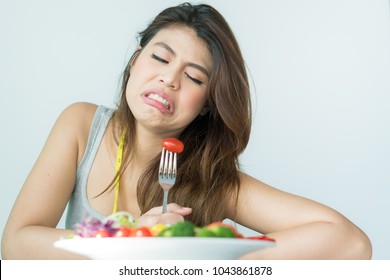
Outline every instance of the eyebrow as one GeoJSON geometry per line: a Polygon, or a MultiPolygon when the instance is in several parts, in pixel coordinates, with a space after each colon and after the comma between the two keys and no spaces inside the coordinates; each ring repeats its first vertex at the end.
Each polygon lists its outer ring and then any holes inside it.
{"type": "MultiPolygon", "coordinates": [[[[202,66],[198,64],[192,62],[188,62],[187,65],[189,66],[197,69],[204,73],[208,78],[209,76],[209,74],[207,70],[202,66]]],[[[161,47],[165,49],[169,52],[174,56],[176,56],[176,53],[170,46],[163,42],[156,42],[155,45],[161,47]]]]}

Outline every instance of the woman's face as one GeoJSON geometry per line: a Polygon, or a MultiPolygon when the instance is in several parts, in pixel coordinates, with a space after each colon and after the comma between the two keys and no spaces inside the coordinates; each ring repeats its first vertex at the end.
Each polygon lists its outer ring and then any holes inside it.
{"type": "Polygon", "coordinates": [[[198,37],[192,29],[185,27],[176,26],[160,30],[142,50],[132,65],[131,71],[126,90],[126,96],[128,104],[137,121],[137,125],[140,125],[155,133],[171,136],[178,136],[201,112],[205,105],[210,72],[212,68],[212,57],[204,41],[198,37]]]}

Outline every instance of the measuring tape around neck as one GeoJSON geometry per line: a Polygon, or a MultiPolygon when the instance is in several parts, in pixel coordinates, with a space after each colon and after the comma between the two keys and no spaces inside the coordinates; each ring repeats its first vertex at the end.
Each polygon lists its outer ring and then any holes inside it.
{"type": "Polygon", "coordinates": [[[123,129],[118,147],[116,161],[115,174],[116,178],[115,183],[115,192],[114,203],[112,213],[116,213],[117,212],[117,208],[119,192],[120,177],[119,172],[120,168],[122,164],[122,158],[124,145],[124,141],[126,132],[126,129],[123,129]]]}

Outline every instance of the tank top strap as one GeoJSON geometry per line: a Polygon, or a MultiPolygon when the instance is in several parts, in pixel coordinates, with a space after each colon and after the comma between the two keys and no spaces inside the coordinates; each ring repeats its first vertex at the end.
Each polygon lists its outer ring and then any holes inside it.
{"type": "Polygon", "coordinates": [[[98,106],[93,119],[92,122],[84,154],[77,168],[75,186],[67,206],[68,208],[65,223],[65,228],[71,229],[73,225],[80,222],[88,216],[99,218],[103,218],[103,215],[91,207],[88,200],[87,193],[87,183],[90,171],[100,145],[109,122],[115,110],[104,106],[98,106]]]}
{"type": "Polygon", "coordinates": [[[109,121],[111,118],[114,111],[113,109],[108,108],[104,106],[99,106],[97,109],[92,122],[90,130],[85,151],[77,169],[77,180],[79,180],[87,170],[88,174],[94,160],[96,154],[101,142],[103,137],[109,121]]]}

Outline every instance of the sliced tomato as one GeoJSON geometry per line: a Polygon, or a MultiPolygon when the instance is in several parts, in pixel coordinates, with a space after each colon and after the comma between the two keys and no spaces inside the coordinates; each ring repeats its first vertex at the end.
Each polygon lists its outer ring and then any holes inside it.
{"type": "Polygon", "coordinates": [[[256,240],[263,240],[268,241],[275,242],[275,239],[269,237],[265,235],[260,235],[262,236],[255,236],[245,237],[245,239],[256,240]]]}
{"type": "Polygon", "coordinates": [[[148,227],[137,227],[139,228],[132,229],[132,230],[129,236],[134,237],[148,237],[152,236],[151,232],[148,227]]]}
{"type": "Polygon", "coordinates": [[[111,235],[109,231],[104,229],[100,229],[96,231],[93,235],[93,237],[98,238],[103,238],[110,237],[111,235]]]}
{"type": "Polygon", "coordinates": [[[115,231],[115,234],[114,232],[113,237],[127,237],[131,235],[132,229],[128,227],[123,227],[115,231]]]}
{"type": "Polygon", "coordinates": [[[167,138],[162,141],[162,146],[167,150],[171,152],[180,153],[184,150],[184,144],[179,140],[175,138],[167,138]]]}

